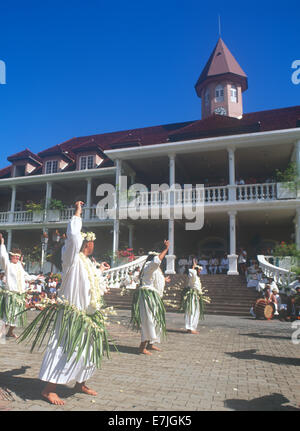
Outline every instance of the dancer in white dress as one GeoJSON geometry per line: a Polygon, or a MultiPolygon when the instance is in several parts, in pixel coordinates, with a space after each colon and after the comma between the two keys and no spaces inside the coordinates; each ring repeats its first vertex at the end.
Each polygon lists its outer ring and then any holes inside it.
{"type": "MultiPolygon", "coordinates": [[[[59,311],[56,325],[43,359],[39,376],[41,380],[48,382],[41,395],[53,404],[61,405],[65,402],[59,398],[56,392],[56,385],[69,383],[72,379],[76,381],[75,390],[91,395],[97,395],[97,393],[86,386],[86,381],[91,377],[95,370],[97,361],[96,356],[100,354],[98,350],[102,351],[102,339],[96,324],[102,325],[102,334],[105,329],[101,315],[98,311],[101,303],[101,296],[104,292],[105,287],[101,283],[99,276],[99,271],[88,257],[93,253],[95,234],[87,235],[85,241],[81,233],[82,221],[81,216],[83,202],[78,201],[75,205],[75,214],[70,221],[67,230],[67,238],[63,247],[61,256],[63,273],[61,287],[59,293],[59,300],[70,305],[63,311],[59,311]],[[65,325],[65,315],[71,312],[74,306],[74,316],[78,323],[74,323],[74,331],[70,333],[69,324],[73,323],[73,318],[69,319],[64,331],[69,330],[68,335],[63,332],[63,337],[69,336],[69,341],[64,344],[64,338],[61,339],[62,325],[65,325]],[[70,347],[74,342],[85,343],[81,353],[79,348],[69,351],[70,347]],[[94,335],[89,338],[86,334],[94,329],[94,335]],[[85,326],[88,330],[82,329],[84,324],[92,326],[85,326]]],[[[51,305],[49,308],[51,313],[51,305]]]]}
{"type": "Polygon", "coordinates": [[[0,292],[0,319],[4,321],[7,327],[9,327],[6,337],[10,337],[17,338],[17,336],[14,332],[15,327],[22,327],[25,323],[25,314],[17,315],[26,309],[26,305],[25,295],[26,289],[26,282],[29,283],[41,278],[41,276],[29,275],[24,269],[21,260],[21,250],[15,249],[8,253],[5,246],[5,242],[1,233],[0,236],[0,264],[4,272],[6,281],[4,287],[0,292]]]}
{"type": "Polygon", "coordinates": [[[188,333],[194,334],[198,334],[197,328],[199,320],[200,314],[200,305],[198,295],[202,293],[200,277],[199,278],[202,268],[202,267],[197,265],[195,260],[192,269],[188,269],[188,291],[186,294],[183,306],[185,310],[185,327],[188,333]]]}
{"type": "Polygon", "coordinates": [[[160,264],[167,253],[169,248],[169,241],[164,241],[165,249],[160,253],[150,253],[141,272],[141,282],[134,295],[132,305],[131,323],[135,329],[141,329],[141,343],[139,347],[139,352],[145,354],[151,355],[152,353],[148,350],[161,350],[153,343],[159,343],[161,334],[165,334],[165,311],[163,303],[161,299],[163,295],[165,283],[170,281],[170,278],[164,276],[160,268],[160,264]]]}

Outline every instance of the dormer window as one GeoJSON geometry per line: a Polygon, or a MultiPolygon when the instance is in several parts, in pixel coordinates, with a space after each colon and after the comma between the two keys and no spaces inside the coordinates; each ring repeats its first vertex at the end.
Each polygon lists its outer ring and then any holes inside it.
{"type": "Polygon", "coordinates": [[[224,87],[222,85],[218,85],[215,89],[215,100],[216,102],[220,102],[224,101],[224,87]]]}
{"type": "Polygon", "coordinates": [[[94,160],[95,158],[95,156],[93,155],[90,155],[86,156],[81,156],[80,159],[79,164],[80,162],[80,170],[93,169],[95,164],[94,160]]]}
{"type": "Polygon", "coordinates": [[[56,160],[50,160],[46,162],[45,173],[48,174],[57,173],[58,171],[58,161],[56,160]]]}
{"type": "Polygon", "coordinates": [[[237,87],[235,85],[231,85],[231,91],[230,89],[231,98],[231,102],[233,102],[237,103],[238,101],[237,91],[237,87]]]}

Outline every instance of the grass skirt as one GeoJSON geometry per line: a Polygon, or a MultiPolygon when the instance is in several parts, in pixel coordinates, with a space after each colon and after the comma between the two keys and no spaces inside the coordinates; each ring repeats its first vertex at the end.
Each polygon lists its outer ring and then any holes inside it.
{"type": "Polygon", "coordinates": [[[141,316],[140,303],[141,300],[144,304],[146,309],[148,309],[152,316],[154,323],[160,334],[164,337],[166,336],[165,308],[162,300],[159,295],[156,291],[144,288],[139,288],[134,291],[131,309],[131,320],[130,322],[133,329],[137,330],[141,329],[142,320],[141,316]]]}
{"type": "Polygon", "coordinates": [[[76,354],[76,364],[84,354],[84,363],[92,362],[97,368],[101,368],[101,363],[104,353],[109,357],[109,347],[108,334],[105,325],[105,317],[99,310],[90,316],[84,311],[78,309],[73,305],[62,303],[52,303],[45,306],[35,319],[26,328],[19,337],[18,342],[26,341],[32,341],[31,352],[38,346],[39,349],[47,336],[47,345],[56,332],[58,341],[57,344],[63,349],[68,361],[75,352],[76,354]]]}
{"type": "Polygon", "coordinates": [[[26,326],[27,322],[27,316],[23,313],[26,309],[25,293],[14,292],[4,289],[0,289],[0,320],[2,320],[8,325],[13,326],[22,327],[26,326]]]}

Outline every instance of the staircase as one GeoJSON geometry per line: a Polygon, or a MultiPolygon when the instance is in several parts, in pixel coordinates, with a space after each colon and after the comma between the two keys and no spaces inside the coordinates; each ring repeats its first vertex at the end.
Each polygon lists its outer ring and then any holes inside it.
{"type": "MultiPolygon", "coordinates": [[[[246,287],[246,281],[244,276],[212,275],[201,275],[202,287],[209,292],[206,293],[211,299],[211,303],[206,305],[205,310],[205,314],[225,315],[236,316],[249,316],[249,309],[257,297],[257,293],[255,289],[246,287]]],[[[182,288],[187,285],[187,275],[171,275],[171,282],[166,285],[163,299],[166,301],[166,311],[179,311],[182,288]]],[[[118,288],[110,289],[110,293],[105,295],[105,302],[108,306],[112,306],[116,309],[130,309],[134,290],[128,289],[126,295],[122,296],[120,294],[121,290],[118,288]]]]}

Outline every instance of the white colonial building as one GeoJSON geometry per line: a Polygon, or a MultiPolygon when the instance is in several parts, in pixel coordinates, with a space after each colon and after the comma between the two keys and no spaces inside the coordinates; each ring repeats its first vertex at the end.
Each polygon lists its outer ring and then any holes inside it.
{"type": "Polygon", "coordinates": [[[173,274],[176,269],[176,258],[192,254],[221,256],[228,253],[230,262],[229,274],[237,274],[237,253],[240,246],[246,247],[249,256],[260,254],[280,241],[295,241],[300,249],[300,196],[276,181],[276,169],[283,170],[294,160],[300,174],[300,106],[248,113],[243,112],[242,96],[248,87],[248,78],[220,38],[195,86],[197,94],[202,100],[202,119],[180,123],[74,138],[36,154],[27,149],[8,157],[10,165],[0,171],[0,193],[1,197],[0,230],[5,233],[8,246],[31,247],[41,243],[42,232],[47,232],[49,249],[56,242],[58,232],[63,233],[72,214],[74,201],[84,200],[84,226],[97,234],[96,255],[102,258],[124,247],[132,247],[136,252],[141,248],[145,251],[157,249],[165,238],[169,238],[171,244],[167,261],[167,272],[173,274]],[[200,208],[204,202],[204,226],[197,230],[186,230],[187,218],[176,218],[172,212],[169,217],[162,219],[161,211],[167,204],[174,208],[192,204],[194,209],[200,208]],[[127,176],[128,186],[138,183],[148,187],[141,190],[138,200],[130,202],[142,216],[137,219],[124,216],[124,197],[121,191],[121,176],[127,176]],[[97,208],[100,198],[96,192],[101,184],[110,184],[116,188],[115,204],[117,217],[106,218],[97,208]],[[194,189],[185,192],[151,191],[151,184],[185,185],[190,183],[194,189]],[[27,202],[44,203],[43,210],[38,213],[27,210],[27,202]],[[53,199],[63,202],[66,208],[53,212],[53,199]],[[150,210],[159,209],[157,219],[150,218],[150,210]],[[204,184],[204,193],[197,186],[204,184]]]}

